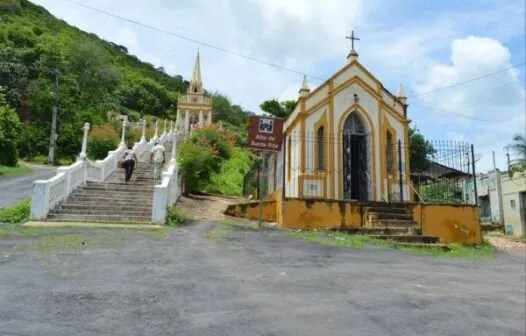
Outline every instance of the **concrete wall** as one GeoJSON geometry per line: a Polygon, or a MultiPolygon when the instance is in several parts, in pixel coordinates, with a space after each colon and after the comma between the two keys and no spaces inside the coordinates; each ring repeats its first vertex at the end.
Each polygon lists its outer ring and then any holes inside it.
{"type": "Polygon", "coordinates": [[[481,227],[478,207],[470,205],[446,205],[418,204],[415,203],[411,205],[413,214],[413,218],[422,229],[422,234],[439,237],[441,243],[477,244],[482,242],[481,227]]]}
{"type": "Polygon", "coordinates": [[[504,219],[504,223],[506,230],[514,235],[519,236],[526,234],[526,203],[526,196],[523,195],[526,193],[526,172],[516,173],[511,177],[506,174],[501,174],[502,198],[504,219]]]}
{"type": "MultiPolygon", "coordinates": [[[[362,204],[355,202],[332,200],[306,199],[287,199],[282,202],[282,193],[274,193],[275,200],[264,202],[263,215],[263,221],[275,221],[284,228],[301,229],[321,229],[347,227],[363,227],[362,212],[362,204]]],[[[407,207],[412,211],[414,219],[424,235],[435,236],[439,238],[441,243],[477,244],[482,242],[481,228],[478,207],[470,205],[438,205],[411,203],[406,203],[407,207]]],[[[259,218],[259,201],[244,204],[232,205],[228,207],[226,214],[233,216],[255,219],[259,218]]]]}
{"type": "MultiPolygon", "coordinates": [[[[247,202],[249,203],[244,203],[232,205],[229,205],[225,211],[225,214],[236,217],[240,217],[254,220],[259,219],[260,207],[260,202],[247,202]]],[[[263,201],[263,207],[262,220],[265,221],[272,222],[276,221],[276,201],[263,201]]]]}
{"type": "Polygon", "coordinates": [[[282,210],[282,220],[280,224],[282,227],[300,229],[333,228],[338,228],[343,226],[354,227],[362,226],[361,209],[360,204],[352,202],[333,200],[318,200],[296,199],[287,199],[284,203],[284,207],[282,210]]]}

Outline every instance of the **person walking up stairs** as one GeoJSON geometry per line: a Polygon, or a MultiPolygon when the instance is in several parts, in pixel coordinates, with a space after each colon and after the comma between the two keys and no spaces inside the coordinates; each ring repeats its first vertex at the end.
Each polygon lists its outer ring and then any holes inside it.
{"type": "Polygon", "coordinates": [[[161,179],[162,166],[166,161],[165,152],[165,148],[157,142],[156,142],[154,146],[151,151],[150,158],[150,162],[153,166],[153,176],[154,180],[161,179]]]}

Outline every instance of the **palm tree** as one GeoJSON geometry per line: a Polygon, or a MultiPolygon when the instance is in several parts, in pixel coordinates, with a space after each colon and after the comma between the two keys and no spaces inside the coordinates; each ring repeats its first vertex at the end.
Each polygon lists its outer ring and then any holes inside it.
{"type": "Polygon", "coordinates": [[[522,164],[526,164],[526,136],[520,134],[516,134],[513,138],[513,142],[510,146],[518,156],[517,163],[522,164]]]}

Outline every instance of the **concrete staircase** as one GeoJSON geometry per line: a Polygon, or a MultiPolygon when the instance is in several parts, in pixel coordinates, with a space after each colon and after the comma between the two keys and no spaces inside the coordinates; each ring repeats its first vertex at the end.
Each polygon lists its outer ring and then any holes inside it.
{"type": "MultiPolygon", "coordinates": [[[[62,202],[48,214],[48,220],[73,221],[144,223],[151,223],[154,184],[160,183],[159,179],[155,181],[153,177],[153,167],[149,162],[149,153],[144,153],[135,167],[130,183],[125,183],[124,169],[120,168],[108,177],[105,182],[89,182],[84,186],[77,189],[69,198],[62,202]]],[[[171,142],[165,145],[167,163],[171,158],[171,142]]]]}
{"type": "Polygon", "coordinates": [[[409,209],[404,204],[398,203],[375,203],[370,204],[364,208],[365,226],[360,228],[348,228],[344,229],[346,232],[354,234],[358,233],[370,235],[375,238],[380,239],[396,241],[396,242],[433,244],[438,242],[438,238],[431,236],[424,236],[419,228],[417,223],[413,220],[413,216],[409,209]]]}

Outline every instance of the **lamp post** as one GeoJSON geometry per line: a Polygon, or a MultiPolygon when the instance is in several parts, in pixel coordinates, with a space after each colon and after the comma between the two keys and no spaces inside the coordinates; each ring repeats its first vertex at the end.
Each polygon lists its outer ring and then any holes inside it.
{"type": "Polygon", "coordinates": [[[146,141],[145,133],[146,125],[146,120],[143,119],[142,122],[142,131],[141,142],[144,141],[146,141]]]}
{"type": "Polygon", "coordinates": [[[125,139],[126,124],[126,120],[123,120],[122,125],[122,133],[121,142],[121,146],[126,146],[125,139]]]}
{"type": "Polygon", "coordinates": [[[83,138],[82,143],[81,154],[80,152],[79,157],[81,160],[85,160],[87,156],[86,149],[87,151],[87,141],[88,133],[90,126],[90,124],[89,123],[85,123],[83,128],[84,130],[83,138]]]}

